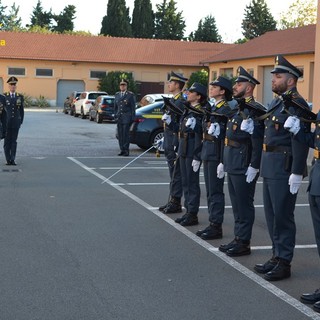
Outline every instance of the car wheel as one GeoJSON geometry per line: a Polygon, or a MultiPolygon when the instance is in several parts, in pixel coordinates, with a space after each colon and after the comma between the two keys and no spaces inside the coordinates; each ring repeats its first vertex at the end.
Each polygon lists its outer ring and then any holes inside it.
{"type": "MultiPolygon", "coordinates": [[[[156,145],[158,141],[162,139],[164,135],[163,130],[159,130],[157,131],[151,136],[150,143],[150,148],[152,145],[156,145]]],[[[159,151],[162,152],[164,151],[163,147],[159,148],[155,148],[159,151]]]]}
{"type": "Polygon", "coordinates": [[[96,122],[100,124],[101,122],[102,124],[102,118],[97,112],[96,117],[96,122]]]}

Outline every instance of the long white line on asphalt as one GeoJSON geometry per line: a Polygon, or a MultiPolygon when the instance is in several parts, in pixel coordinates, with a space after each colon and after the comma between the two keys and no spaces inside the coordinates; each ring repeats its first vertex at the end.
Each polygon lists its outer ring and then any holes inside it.
{"type": "MultiPolygon", "coordinates": [[[[232,267],[265,289],[285,302],[292,306],[305,315],[315,320],[320,320],[320,315],[299,301],[269,282],[265,280],[227,255],[221,252],[215,247],[200,238],[186,228],[176,223],[170,218],[153,207],[141,199],[130,192],[122,188],[119,184],[115,184],[109,180],[106,183],[145,208],[166,222],[192,240],[210,252],[218,257],[232,267]]],[[[91,168],[76,159],[72,157],[68,157],[68,159],[74,162],[82,168],[103,181],[107,179],[106,177],[96,172],[91,168]]]]}

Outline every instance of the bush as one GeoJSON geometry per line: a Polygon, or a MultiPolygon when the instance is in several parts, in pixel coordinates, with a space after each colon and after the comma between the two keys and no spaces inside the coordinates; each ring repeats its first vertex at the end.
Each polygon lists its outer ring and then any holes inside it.
{"type": "Polygon", "coordinates": [[[21,94],[24,96],[24,108],[30,108],[33,104],[33,99],[31,98],[32,97],[24,93],[21,94]]]}
{"type": "Polygon", "coordinates": [[[38,99],[37,97],[35,100],[35,105],[40,108],[45,108],[50,107],[50,105],[48,101],[45,97],[40,95],[38,99]]]}

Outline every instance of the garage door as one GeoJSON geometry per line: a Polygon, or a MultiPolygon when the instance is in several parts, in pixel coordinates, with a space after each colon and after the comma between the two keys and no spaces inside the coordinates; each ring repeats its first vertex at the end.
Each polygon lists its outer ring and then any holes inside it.
{"type": "Polygon", "coordinates": [[[58,81],[57,90],[57,107],[63,107],[64,101],[70,94],[71,92],[76,91],[85,91],[85,85],[84,81],[80,80],[60,80],[58,81]]]}

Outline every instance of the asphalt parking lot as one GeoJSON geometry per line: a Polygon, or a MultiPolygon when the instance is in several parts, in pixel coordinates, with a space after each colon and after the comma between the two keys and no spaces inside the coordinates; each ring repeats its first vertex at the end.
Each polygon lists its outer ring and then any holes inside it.
{"type": "Polygon", "coordinates": [[[208,224],[203,176],[201,171],[201,203],[198,226],[184,228],[173,221],[179,214],[165,215],[156,209],[168,200],[168,171],[164,157],[157,158],[154,152],[149,152],[136,159],[144,151],[131,145],[131,157],[117,157],[118,147],[114,135],[115,125],[107,123],[102,125],[56,113],[26,113],[26,119],[19,138],[17,161],[18,166],[13,168],[1,165],[1,182],[0,186],[3,211],[0,222],[0,245],[2,286],[0,300],[0,319],[12,320],[27,319],[140,319],[254,319],[320,319],[320,315],[312,311],[310,307],[299,302],[300,293],[314,291],[319,285],[319,258],[315,244],[306,191],[307,179],[303,182],[298,198],[296,209],[297,238],[291,278],[270,284],[253,271],[254,264],[264,262],[270,258],[271,252],[263,211],[261,180],[257,184],[255,201],[256,217],[253,231],[251,256],[231,258],[218,251],[218,245],[233,240],[233,215],[226,187],[226,209],[223,227],[224,237],[218,240],[204,241],[196,236],[195,232],[208,224]]]}

